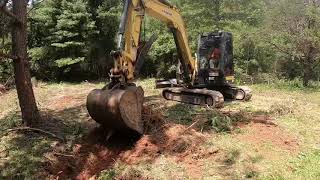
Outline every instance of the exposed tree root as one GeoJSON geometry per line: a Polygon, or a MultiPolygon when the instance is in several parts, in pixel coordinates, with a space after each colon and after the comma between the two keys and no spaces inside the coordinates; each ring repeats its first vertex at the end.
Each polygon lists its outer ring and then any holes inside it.
{"type": "Polygon", "coordinates": [[[65,141],[65,139],[54,134],[50,132],[42,130],[37,128],[25,127],[22,127],[18,128],[10,129],[6,130],[9,132],[20,131],[31,131],[47,135],[48,136],[50,136],[57,139],[61,141],[65,141]]]}

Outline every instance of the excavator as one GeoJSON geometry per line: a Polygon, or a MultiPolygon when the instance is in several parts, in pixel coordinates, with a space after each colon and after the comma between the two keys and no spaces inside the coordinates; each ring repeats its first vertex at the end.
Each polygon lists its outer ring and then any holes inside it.
{"type": "Polygon", "coordinates": [[[184,21],[177,7],[166,0],[125,0],[119,28],[117,50],[110,53],[114,60],[114,65],[110,72],[110,83],[101,89],[96,89],[90,92],[87,98],[87,109],[91,117],[98,123],[108,130],[126,132],[132,130],[141,134],[144,134],[144,123],[142,119],[142,115],[144,98],[144,90],[139,86],[134,83],[139,75],[146,56],[152,45],[157,40],[157,35],[152,35],[148,41],[144,42],[141,39],[142,26],[144,18],[147,15],[159,20],[165,24],[172,33],[175,41],[178,57],[176,78],[168,80],[160,80],[156,81],[156,87],[163,89],[162,96],[167,100],[176,101],[189,104],[211,106],[217,108],[223,107],[225,99],[246,101],[251,99],[252,91],[246,87],[237,87],[232,85],[234,78],[233,45],[232,34],[227,32],[212,32],[199,35],[198,49],[196,54],[196,58],[193,57],[188,42],[188,38],[184,21]]]}

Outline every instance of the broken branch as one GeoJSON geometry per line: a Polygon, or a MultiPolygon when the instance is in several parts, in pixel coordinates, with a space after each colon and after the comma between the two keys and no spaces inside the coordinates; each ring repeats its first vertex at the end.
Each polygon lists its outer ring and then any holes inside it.
{"type": "Polygon", "coordinates": [[[32,10],[33,12],[33,10],[38,8],[36,7],[41,4],[41,3],[45,1],[46,0],[41,0],[43,1],[40,1],[33,5],[29,11],[27,12],[28,16],[32,10]]]}
{"type": "Polygon", "coordinates": [[[19,128],[11,129],[6,130],[9,132],[20,131],[31,131],[41,133],[52,137],[57,139],[61,141],[64,141],[64,138],[58,136],[50,132],[35,128],[27,127],[23,127],[19,128]]]}
{"type": "Polygon", "coordinates": [[[281,48],[276,44],[269,41],[268,42],[268,43],[283,53],[289,55],[289,56],[293,56],[292,52],[291,54],[289,50],[283,49],[281,48]]]}
{"type": "Polygon", "coordinates": [[[74,157],[74,155],[64,154],[55,152],[52,154],[59,156],[70,157],[74,157]]]}
{"type": "Polygon", "coordinates": [[[199,123],[201,119],[198,120],[192,124],[187,128],[185,130],[183,133],[184,133],[195,127],[195,125],[197,125],[199,123]]]}
{"type": "Polygon", "coordinates": [[[5,88],[14,77],[12,74],[7,80],[5,84],[4,83],[5,88]]]}

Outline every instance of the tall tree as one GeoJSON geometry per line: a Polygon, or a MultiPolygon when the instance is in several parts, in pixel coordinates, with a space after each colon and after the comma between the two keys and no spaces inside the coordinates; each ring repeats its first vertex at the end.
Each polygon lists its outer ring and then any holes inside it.
{"type": "Polygon", "coordinates": [[[21,108],[23,123],[29,126],[34,125],[40,118],[39,112],[36,103],[31,81],[30,70],[28,61],[27,48],[27,5],[28,1],[24,0],[12,0],[12,12],[8,10],[4,5],[1,10],[11,17],[14,21],[12,29],[12,54],[10,56],[13,60],[16,87],[18,95],[20,107],[21,108]]]}
{"type": "Polygon", "coordinates": [[[70,69],[70,65],[76,64],[80,62],[84,62],[89,48],[88,39],[89,33],[93,31],[94,26],[94,22],[90,20],[90,15],[87,11],[85,2],[82,0],[78,1],[72,0],[62,0],[61,3],[62,3],[61,7],[62,9],[61,13],[58,17],[58,19],[55,30],[56,30],[53,34],[54,41],[50,44],[55,50],[57,55],[55,60],[56,66],[66,72],[70,69]]]}
{"type": "Polygon", "coordinates": [[[318,1],[310,0],[282,0],[275,3],[275,8],[271,9],[266,29],[267,29],[266,34],[267,40],[280,55],[280,59],[282,59],[283,67],[283,71],[287,74],[291,74],[290,70],[298,70],[298,74],[294,74],[294,76],[301,76],[303,80],[303,85],[307,86],[310,80],[315,79],[316,71],[320,64],[320,36],[319,32],[320,26],[320,4],[318,1]]]}

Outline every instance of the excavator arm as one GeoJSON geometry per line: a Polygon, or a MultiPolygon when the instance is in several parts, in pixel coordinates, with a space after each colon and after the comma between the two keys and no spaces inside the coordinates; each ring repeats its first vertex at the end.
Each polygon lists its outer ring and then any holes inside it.
{"type": "Polygon", "coordinates": [[[117,50],[111,53],[114,59],[114,66],[111,72],[111,83],[102,89],[93,90],[87,97],[87,108],[90,115],[93,119],[111,132],[116,131],[120,131],[125,132],[133,130],[142,134],[144,131],[144,123],[142,119],[142,112],[144,96],[144,92],[142,88],[136,86],[133,82],[139,74],[139,72],[144,60],[144,56],[146,55],[152,44],[156,40],[156,36],[152,36],[149,41],[145,43],[140,40],[143,20],[146,15],[156,18],[167,25],[173,34],[184,76],[182,87],[178,88],[170,88],[163,90],[163,97],[168,100],[172,100],[199,105],[208,105],[218,107],[222,107],[224,99],[223,95],[219,92],[206,89],[194,89],[197,73],[197,64],[195,60],[192,56],[188,42],[188,38],[183,19],[177,8],[169,3],[165,0],[125,0],[123,13],[121,19],[118,37],[118,45],[117,50]]]}
{"type": "Polygon", "coordinates": [[[186,83],[193,83],[196,72],[196,63],[191,53],[188,42],[188,38],[185,27],[185,24],[181,15],[177,8],[164,0],[126,0],[125,2],[120,24],[118,38],[118,50],[111,53],[112,54],[115,64],[111,72],[111,76],[121,82],[132,82],[139,73],[139,72],[144,60],[144,56],[146,55],[152,44],[155,40],[157,36],[152,36],[150,40],[146,43],[142,43],[140,39],[141,35],[142,23],[146,14],[157,19],[166,24],[173,34],[180,60],[183,70],[186,83]]]}
{"type": "Polygon", "coordinates": [[[196,70],[196,65],[195,61],[192,57],[188,42],[184,21],[177,8],[173,6],[165,0],[125,0],[123,13],[121,19],[119,29],[117,50],[110,53],[114,59],[114,66],[111,72],[111,81],[108,85],[101,89],[96,89],[90,92],[87,98],[87,109],[91,117],[111,133],[115,131],[129,132],[133,130],[142,134],[144,131],[144,124],[142,118],[142,110],[143,106],[144,92],[142,88],[136,86],[133,82],[139,74],[141,68],[145,57],[152,44],[156,39],[155,35],[151,37],[149,41],[145,43],[140,40],[143,20],[146,15],[152,16],[164,23],[169,27],[173,34],[184,73],[184,82],[191,85],[195,78],[196,70]]]}

